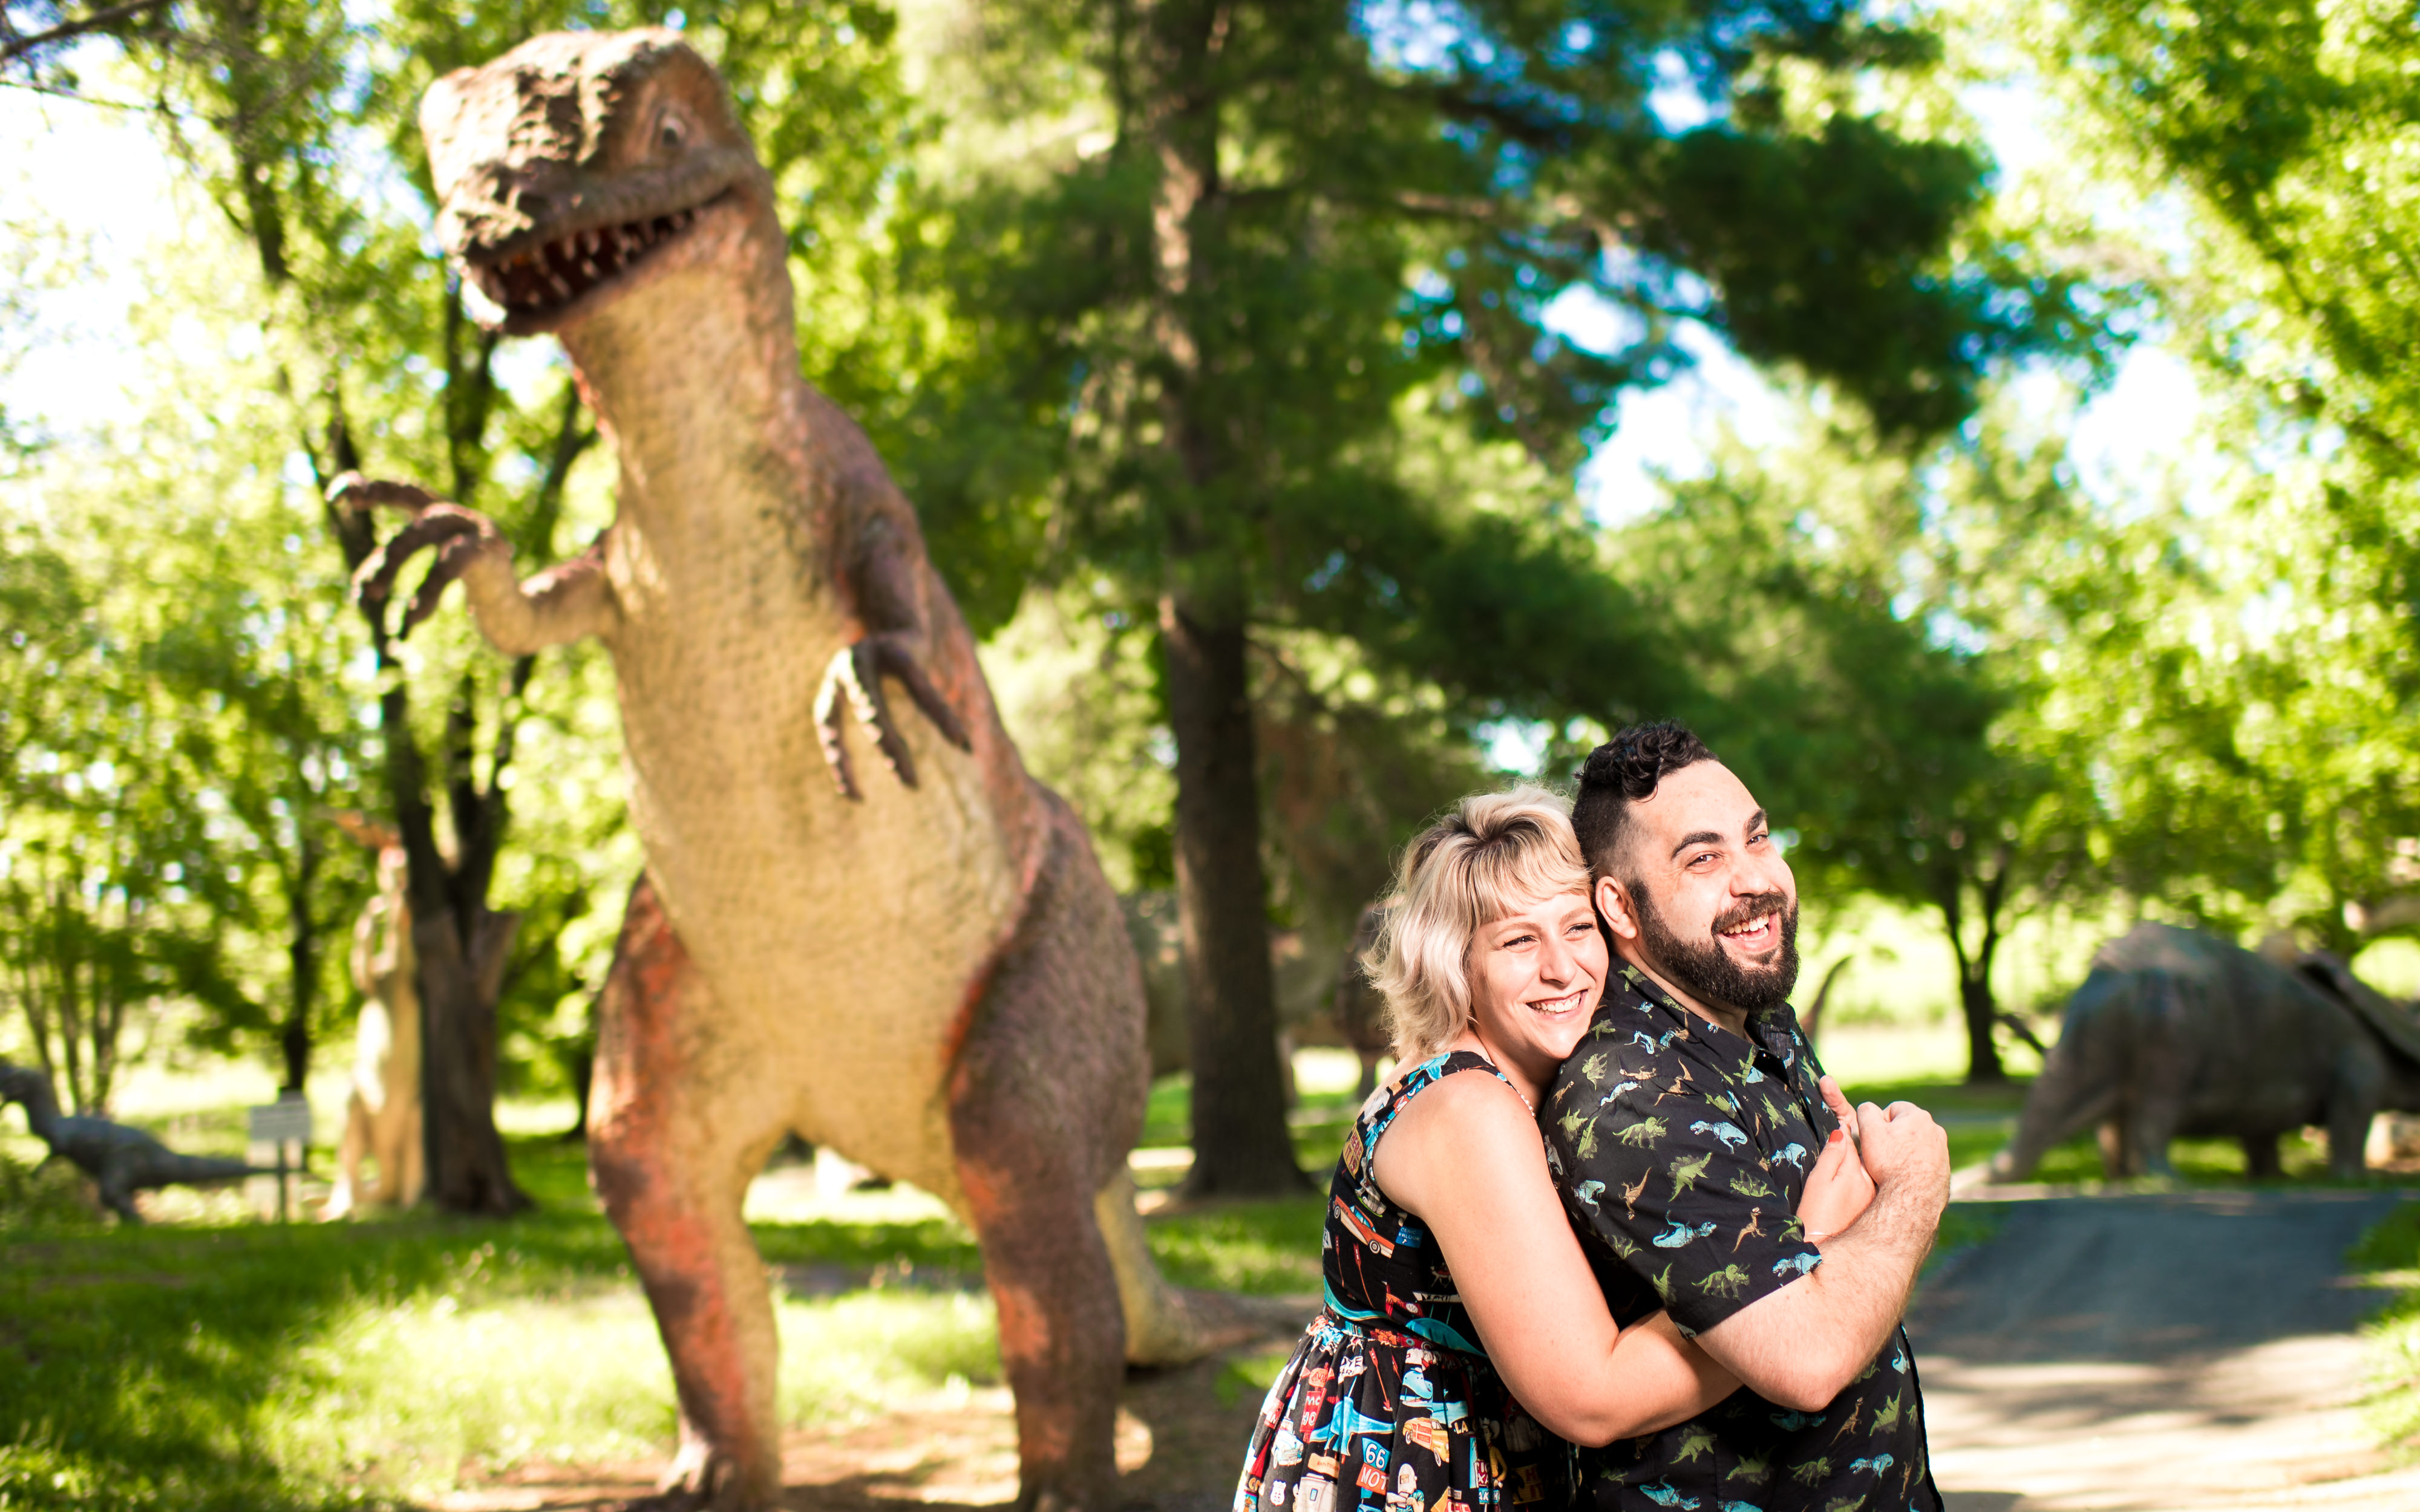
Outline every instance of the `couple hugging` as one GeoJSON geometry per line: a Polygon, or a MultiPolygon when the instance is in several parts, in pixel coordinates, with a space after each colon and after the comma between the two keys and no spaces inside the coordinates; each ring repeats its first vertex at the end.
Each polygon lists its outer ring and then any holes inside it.
{"type": "Polygon", "coordinates": [[[1361,1108],[1334,1178],[1322,1251],[1326,1300],[1263,1407],[1238,1489],[1235,1512],[1449,1512],[1528,1504],[1689,1512],[1941,1508],[1929,1469],[1915,1361],[1900,1319],[1948,1192],[1946,1135],[1914,1105],[1851,1107],[1819,1067],[1786,999],[1797,977],[1795,883],[1749,790],[1682,726],[1666,722],[1625,730],[1589,757],[1574,804],[1534,788],[1469,798],[1411,843],[1369,970],[1388,1002],[1400,1073],[1361,1108]]]}

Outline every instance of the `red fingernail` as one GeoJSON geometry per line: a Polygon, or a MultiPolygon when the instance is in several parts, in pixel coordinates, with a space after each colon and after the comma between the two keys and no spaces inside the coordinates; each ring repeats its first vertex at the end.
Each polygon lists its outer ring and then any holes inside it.
{"type": "Polygon", "coordinates": [[[1845,1136],[1843,1131],[1837,1128],[1828,1135],[1828,1142],[1840,1142],[1845,1136]]]}

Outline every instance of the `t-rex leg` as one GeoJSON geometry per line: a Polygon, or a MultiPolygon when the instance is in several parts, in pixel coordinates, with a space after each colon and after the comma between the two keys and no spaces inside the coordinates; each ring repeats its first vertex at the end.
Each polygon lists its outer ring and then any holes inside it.
{"type": "Polygon", "coordinates": [[[679,1405],[680,1448],[663,1486],[669,1504],[755,1509],[773,1505],[781,1489],[775,1325],[763,1263],[740,1217],[746,1184],[780,1136],[782,1119],[760,1106],[782,1094],[772,1078],[716,1077],[699,1059],[729,1060],[711,1031],[729,1025],[716,1015],[707,986],[675,933],[647,878],[634,887],[599,1009],[599,1040],[589,1122],[589,1149],[597,1189],[640,1273],[673,1367],[679,1405]]]}
{"type": "Polygon", "coordinates": [[[1016,1397],[1020,1454],[1020,1508],[1107,1508],[1114,1504],[1113,1425],[1125,1348],[1120,1291],[1094,1206],[1138,1132],[1147,1086],[1141,989],[1112,896],[1066,810],[1053,803],[1053,834],[1023,921],[974,1009],[950,1079],[950,1114],[958,1173],[998,1307],[1002,1361],[1016,1397]]]}

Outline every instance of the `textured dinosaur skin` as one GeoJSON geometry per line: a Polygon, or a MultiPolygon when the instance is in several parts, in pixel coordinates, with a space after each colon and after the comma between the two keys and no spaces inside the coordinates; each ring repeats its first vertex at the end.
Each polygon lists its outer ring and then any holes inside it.
{"type": "Polygon", "coordinates": [[[2317,1124],[2328,1130],[2331,1170],[2340,1178],[2361,1175],[2367,1131],[2375,1112],[2420,1109],[2420,1021],[2353,979],[2340,960],[2318,951],[2282,964],[2210,934],[2148,922],[2102,948],[2066,1010],[2061,1035],[2029,1093],[2015,1137],[1991,1163],[1994,1180],[2024,1180],[2048,1150],[2085,1127],[2099,1127],[2104,1167],[2111,1178],[2174,1175],[2166,1146],[2176,1136],[2231,1136],[2241,1140],[2253,1176],[2278,1176],[2277,1137],[2288,1131],[2317,1124]]]}
{"type": "Polygon", "coordinates": [[[441,202],[438,232],[494,327],[557,333],[620,464],[616,521],[586,556],[522,582],[491,523],[403,485],[350,483],[354,502],[401,504],[415,517],[363,570],[365,599],[384,600],[405,558],[434,547],[437,564],[405,616],[408,628],[458,579],[487,640],[510,655],[594,635],[609,647],[618,682],[632,816],[647,852],[604,991],[589,1130],[594,1180],[641,1273],[675,1368],[682,1431],[667,1500],[765,1507],[780,1491],[774,1325],[763,1266],[739,1215],[744,1190],[787,1132],[941,1196],[977,1232],[1016,1406],[1024,1505],[1106,1507],[1116,1499],[1110,1438],[1123,1359],[1168,1362],[1197,1354],[1195,1317],[1153,1270],[1125,1169],[1147,1094],[1142,980],[1116,903],[1074,813],[1026,772],[1001,725],[966,626],[925,553],[916,517],[859,427],[799,377],[792,292],[770,187],[712,69],[671,31],[547,35],[433,86],[421,113],[441,202]]]}
{"type": "Polygon", "coordinates": [[[128,1224],[144,1222],[133,1201],[134,1193],[172,1184],[204,1184],[268,1173],[240,1160],[188,1155],[172,1151],[149,1133],[101,1119],[62,1115],[52,1084],[40,1071],[0,1060],[0,1104],[14,1102],[23,1105],[31,1132],[48,1146],[53,1157],[70,1160],[96,1182],[101,1201],[128,1224]]]}

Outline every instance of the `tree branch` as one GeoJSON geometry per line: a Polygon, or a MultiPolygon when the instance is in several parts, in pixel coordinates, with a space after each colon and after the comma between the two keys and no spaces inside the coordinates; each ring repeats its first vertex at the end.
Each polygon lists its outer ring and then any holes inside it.
{"type": "Polygon", "coordinates": [[[168,0],[132,0],[129,3],[110,7],[80,20],[65,22],[40,32],[15,38],[0,43],[0,64],[7,64],[41,47],[92,32],[103,30],[146,12],[161,8],[168,0]]]}

